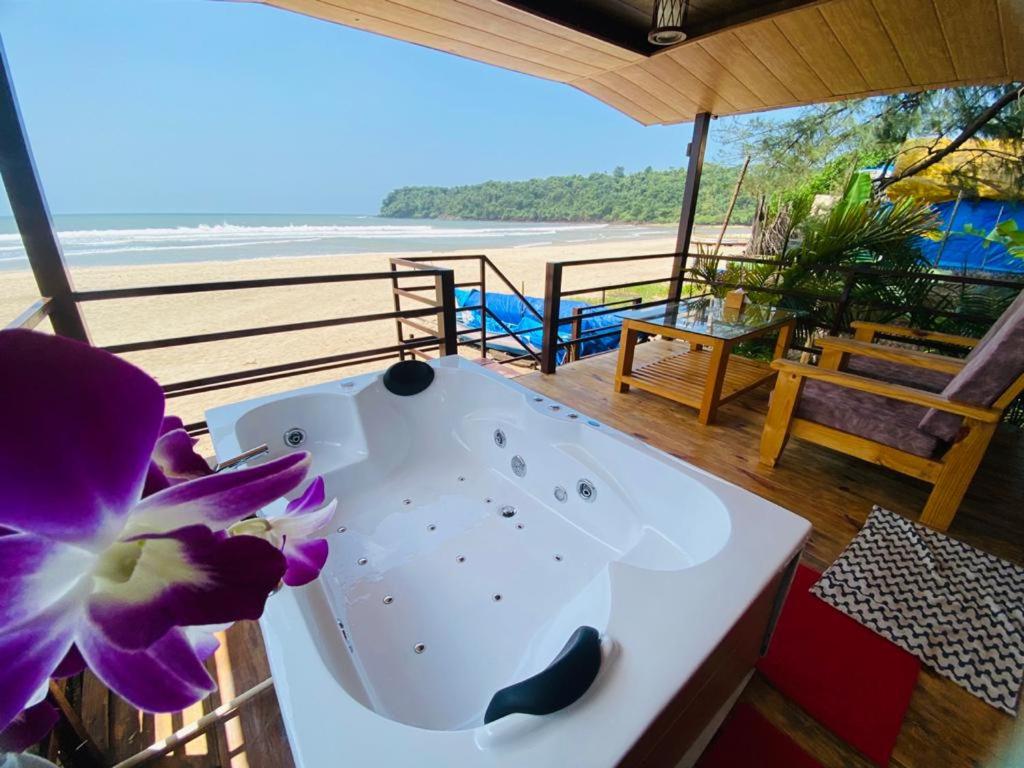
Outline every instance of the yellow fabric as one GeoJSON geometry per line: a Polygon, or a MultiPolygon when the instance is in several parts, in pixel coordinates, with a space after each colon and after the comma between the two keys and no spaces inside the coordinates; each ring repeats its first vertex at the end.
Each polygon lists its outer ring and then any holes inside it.
{"type": "MultiPolygon", "coordinates": [[[[999,200],[1024,200],[1024,140],[978,140],[972,139],[931,166],[913,176],[890,185],[887,191],[891,199],[907,195],[930,202],[940,202],[956,198],[959,191],[963,191],[966,197],[999,200]]],[[[932,152],[949,145],[949,140],[915,139],[904,143],[897,158],[894,169],[896,176],[932,152]]]]}

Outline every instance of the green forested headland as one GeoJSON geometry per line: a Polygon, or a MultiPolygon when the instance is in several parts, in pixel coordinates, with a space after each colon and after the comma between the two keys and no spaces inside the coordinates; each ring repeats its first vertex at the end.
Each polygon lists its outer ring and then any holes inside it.
{"type": "MultiPolygon", "coordinates": [[[[403,187],[390,192],[382,202],[380,216],[398,218],[445,218],[479,220],[541,221],[674,222],[678,220],[686,169],[654,170],[650,168],[629,175],[620,167],[609,173],[551,177],[521,181],[490,181],[474,185],[451,187],[403,187]]],[[[706,163],[703,170],[696,219],[697,224],[716,224],[723,220],[740,168],[706,163]]],[[[740,194],[732,220],[736,224],[749,224],[752,218],[755,202],[753,196],[740,194]]]]}

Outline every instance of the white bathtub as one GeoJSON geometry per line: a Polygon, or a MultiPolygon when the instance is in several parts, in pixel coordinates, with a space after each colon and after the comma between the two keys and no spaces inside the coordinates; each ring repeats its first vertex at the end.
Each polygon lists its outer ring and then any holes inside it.
{"type": "MultiPolygon", "coordinates": [[[[692,762],[746,678],[727,684],[724,696],[701,687],[711,659],[725,658],[726,636],[747,616],[759,650],[771,629],[770,610],[751,607],[777,603],[789,582],[784,576],[810,531],[805,519],[458,357],[432,362],[437,376],[424,392],[403,398],[388,391],[375,373],[213,409],[206,416],[219,459],[265,442],[274,457],[288,452],[299,435],[340,508],[327,533],[331,554],[319,580],[301,589],[285,589],[270,600],[261,623],[284,721],[298,766],[597,766],[692,762]],[[601,634],[601,667],[591,687],[570,706],[547,715],[510,714],[484,726],[483,715],[494,692],[544,671],[576,628],[590,626],[601,634]],[[649,727],[673,706],[697,719],[700,708],[699,735],[678,739],[671,762],[643,757],[664,736],[649,727]]],[[[753,662],[748,652],[739,665],[746,674],[753,662]]]]}

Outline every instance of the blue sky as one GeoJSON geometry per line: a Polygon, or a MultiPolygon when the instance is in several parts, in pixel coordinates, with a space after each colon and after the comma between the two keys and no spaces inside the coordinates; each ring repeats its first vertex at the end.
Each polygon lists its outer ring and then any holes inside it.
{"type": "MultiPolygon", "coordinates": [[[[374,213],[387,191],[402,185],[447,185],[607,170],[622,164],[628,171],[682,165],[691,126],[644,127],[576,89],[261,5],[203,0],[7,0],[0,4],[0,26],[32,145],[52,210],[56,213],[170,212],[374,213]]],[[[714,133],[714,123],[710,157],[725,157],[714,133]]]]}

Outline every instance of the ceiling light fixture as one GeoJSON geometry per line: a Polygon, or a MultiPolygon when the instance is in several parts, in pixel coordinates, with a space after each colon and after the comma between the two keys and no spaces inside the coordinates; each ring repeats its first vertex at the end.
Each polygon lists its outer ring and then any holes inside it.
{"type": "Polygon", "coordinates": [[[685,29],[688,10],[689,0],[655,0],[651,29],[648,34],[648,41],[655,45],[664,46],[680,43],[688,37],[685,29]]]}

